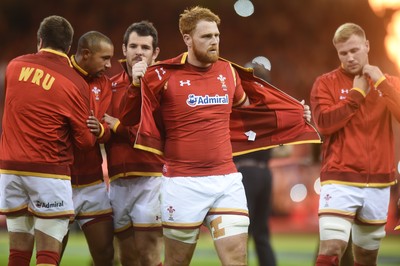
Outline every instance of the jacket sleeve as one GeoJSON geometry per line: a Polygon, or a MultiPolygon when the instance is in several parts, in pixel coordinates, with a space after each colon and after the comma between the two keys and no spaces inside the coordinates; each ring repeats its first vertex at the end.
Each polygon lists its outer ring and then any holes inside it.
{"type": "Polygon", "coordinates": [[[87,85],[85,82],[82,90],[78,89],[75,93],[70,95],[71,99],[73,97],[71,102],[72,106],[67,107],[71,112],[68,119],[71,127],[73,136],[72,136],[74,144],[77,147],[81,149],[87,149],[93,147],[96,141],[96,137],[92,134],[87,126],[86,121],[90,113],[89,95],[87,85]]]}
{"type": "Polygon", "coordinates": [[[329,85],[329,81],[320,77],[319,77],[313,85],[311,93],[310,101],[313,119],[319,132],[324,135],[329,135],[336,132],[344,127],[351,119],[364,101],[364,96],[359,92],[355,90],[350,90],[347,99],[340,101],[336,101],[334,95],[333,90],[329,85]]]}
{"type": "Polygon", "coordinates": [[[378,85],[376,89],[380,91],[382,94],[382,96],[386,103],[386,106],[397,121],[400,122],[400,79],[393,77],[391,77],[387,76],[385,81],[378,85]]]}
{"type": "Polygon", "coordinates": [[[128,89],[126,90],[124,95],[121,101],[120,110],[120,114],[119,118],[121,123],[127,126],[130,126],[138,124],[140,120],[141,100],[141,91],[140,87],[137,87],[133,85],[130,85],[128,89]]]}

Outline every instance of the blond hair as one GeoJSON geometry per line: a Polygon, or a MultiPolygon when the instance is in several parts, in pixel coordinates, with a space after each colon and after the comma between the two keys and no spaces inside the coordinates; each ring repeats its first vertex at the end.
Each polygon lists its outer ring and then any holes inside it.
{"type": "Polygon", "coordinates": [[[220,23],[220,18],[210,10],[208,8],[204,8],[199,6],[197,6],[184,10],[184,12],[180,14],[179,25],[179,29],[182,35],[185,34],[191,34],[191,33],[196,27],[198,22],[202,20],[213,22],[216,22],[217,25],[221,24],[220,23]]]}
{"type": "Polygon", "coordinates": [[[364,31],[359,25],[352,23],[346,23],[339,26],[339,27],[336,31],[333,38],[333,44],[335,45],[338,43],[344,42],[348,40],[352,35],[355,35],[360,37],[366,40],[366,36],[364,31]]]}

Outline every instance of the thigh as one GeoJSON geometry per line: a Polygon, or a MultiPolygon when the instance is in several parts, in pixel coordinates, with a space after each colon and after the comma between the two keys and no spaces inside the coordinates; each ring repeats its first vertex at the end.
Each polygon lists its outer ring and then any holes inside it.
{"type": "Polygon", "coordinates": [[[382,225],[386,223],[390,199],[390,187],[386,187],[384,188],[363,188],[364,196],[364,202],[362,207],[357,215],[356,220],[363,224],[378,225],[382,225]]]}
{"type": "Polygon", "coordinates": [[[130,216],[132,219],[133,227],[138,230],[161,230],[161,214],[160,199],[160,195],[161,177],[140,177],[135,180],[135,184],[132,191],[136,198],[132,207],[130,211],[130,216]]]}
{"type": "Polygon", "coordinates": [[[165,177],[161,177],[162,181],[160,191],[162,224],[168,228],[187,229],[199,228],[203,222],[204,218],[216,199],[215,188],[205,189],[204,187],[210,180],[206,177],[177,177],[171,178],[165,177]]]}
{"type": "Polygon", "coordinates": [[[29,202],[28,207],[30,212],[32,212],[34,216],[46,218],[57,217],[57,218],[64,217],[72,217],[74,213],[72,194],[72,188],[70,180],[29,176],[26,176],[22,178],[29,195],[29,202]]]}
{"type": "Polygon", "coordinates": [[[363,203],[363,195],[361,189],[357,187],[333,184],[322,185],[321,190],[319,204],[319,215],[339,215],[347,218],[354,221],[357,212],[361,207],[363,203]]]}
{"type": "Polygon", "coordinates": [[[242,177],[241,173],[235,173],[226,175],[216,180],[216,184],[220,189],[218,197],[212,205],[209,211],[208,215],[222,214],[226,214],[243,215],[248,216],[247,200],[244,188],[242,181],[242,177]]]}
{"type": "Polygon", "coordinates": [[[15,212],[19,212],[23,210],[28,210],[29,197],[23,183],[22,179],[23,177],[15,175],[7,174],[0,174],[0,214],[11,214],[15,212]]]}
{"type": "Polygon", "coordinates": [[[216,240],[214,243],[219,257],[222,265],[247,265],[247,234],[241,234],[232,236],[216,240]]]}
{"type": "Polygon", "coordinates": [[[132,227],[132,220],[130,216],[131,212],[137,196],[134,192],[133,194],[135,183],[134,179],[120,179],[122,178],[111,181],[110,186],[110,199],[113,211],[114,223],[114,227],[115,233],[119,234],[125,230],[132,227]]]}
{"type": "Polygon", "coordinates": [[[73,199],[75,210],[75,218],[81,227],[85,224],[93,219],[104,218],[108,217],[111,221],[112,215],[112,210],[110,200],[104,183],[100,183],[95,185],[78,188],[73,188],[73,199]]]}
{"type": "Polygon", "coordinates": [[[128,229],[116,234],[121,263],[123,265],[132,266],[136,266],[140,265],[139,253],[137,248],[136,246],[135,237],[135,233],[132,227],[128,229]]]}

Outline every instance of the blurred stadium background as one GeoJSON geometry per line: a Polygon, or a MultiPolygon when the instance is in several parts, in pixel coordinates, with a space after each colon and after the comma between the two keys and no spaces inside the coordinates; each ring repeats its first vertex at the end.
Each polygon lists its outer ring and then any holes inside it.
{"type": "MultiPolygon", "coordinates": [[[[89,30],[98,30],[109,36],[113,40],[115,47],[115,54],[110,76],[119,71],[117,60],[123,57],[121,49],[123,34],[128,25],[136,21],[147,20],[152,21],[159,31],[160,60],[172,57],[184,51],[185,48],[178,29],[179,14],[187,7],[199,5],[209,8],[220,16],[222,20],[220,28],[221,36],[220,55],[236,63],[243,65],[258,56],[266,56],[272,64],[271,80],[274,85],[298,99],[305,99],[309,104],[309,95],[313,81],[317,76],[338,66],[339,62],[331,40],[336,27],[345,22],[355,22],[365,29],[371,45],[370,62],[379,66],[387,73],[400,76],[400,0],[251,0],[255,12],[248,16],[241,16],[235,10],[234,5],[237,1],[248,2],[248,0],[172,0],[165,1],[153,0],[140,1],[136,0],[57,0],[41,0],[37,1],[23,0],[0,0],[0,7],[0,81],[0,95],[3,95],[4,71],[8,61],[19,55],[36,51],[36,30],[41,20],[46,16],[56,14],[66,17],[75,28],[75,38],[71,52],[75,52],[76,42],[80,35],[89,30]]],[[[277,251],[279,265],[311,265],[316,248],[318,227],[317,220],[319,160],[319,145],[309,144],[274,149],[274,157],[271,162],[274,177],[273,186],[273,212],[270,221],[274,246],[277,251]]],[[[392,188],[393,192],[387,227],[388,237],[385,241],[379,265],[400,265],[400,233],[393,232],[393,227],[399,216],[395,203],[399,195],[400,188],[398,184],[392,188]]],[[[81,234],[77,232],[67,251],[63,265],[79,265],[67,259],[76,257],[81,258],[80,265],[88,265],[89,261],[87,248],[81,234]]],[[[202,258],[210,258],[216,263],[217,259],[206,233],[199,244],[199,250],[196,254],[193,265],[212,265],[211,262],[195,262],[202,258]]],[[[0,265],[5,265],[5,259],[8,251],[4,217],[0,217],[0,265]]],[[[400,161],[400,127],[396,124],[396,162],[400,161]]],[[[255,265],[255,257],[251,248],[250,265],[255,265]]]]}

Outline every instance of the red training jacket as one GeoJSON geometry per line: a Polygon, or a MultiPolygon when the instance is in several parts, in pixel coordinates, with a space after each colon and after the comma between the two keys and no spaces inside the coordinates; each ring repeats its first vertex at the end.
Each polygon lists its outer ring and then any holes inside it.
{"type": "MultiPolygon", "coordinates": [[[[103,159],[100,144],[105,142],[111,137],[110,129],[107,123],[102,122],[103,131],[98,138],[96,144],[90,149],[83,151],[76,147],[74,147],[74,161],[72,168],[71,182],[73,187],[79,187],[97,184],[103,182],[103,174],[102,167],[103,159]]],[[[112,92],[111,91],[111,82],[107,76],[103,75],[100,77],[90,77],[87,72],[80,67],[75,60],[73,55],[71,59],[73,65],[77,72],[85,79],[89,86],[88,90],[90,94],[90,107],[93,112],[95,117],[100,121],[101,121],[111,103],[112,92]]]]}
{"type": "Polygon", "coordinates": [[[9,64],[6,71],[5,90],[5,107],[3,119],[3,128],[0,145],[0,168],[1,173],[65,179],[70,179],[70,167],[73,162],[73,144],[82,149],[91,148],[95,142],[95,137],[89,130],[86,124],[86,120],[90,114],[89,103],[88,85],[74,70],[66,54],[50,49],[42,49],[38,53],[25,55],[13,59],[9,64]]]}
{"type": "Polygon", "coordinates": [[[341,67],[331,72],[324,74],[316,79],[311,92],[311,105],[313,118],[318,129],[324,137],[321,174],[321,184],[336,183],[364,187],[385,187],[395,184],[394,145],[392,127],[392,116],[400,122],[400,79],[386,75],[386,78],[376,89],[372,83],[370,91],[365,98],[359,91],[352,89],[354,76],[347,74],[341,67]]]}
{"type": "MultiPolygon", "coordinates": [[[[161,172],[164,161],[161,156],[133,148],[133,144],[136,137],[137,126],[126,126],[119,122],[115,128],[114,128],[109,141],[105,145],[107,157],[108,172],[111,182],[119,178],[132,178],[144,176],[161,176],[161,172]]],[[[112,103],[107,113],[113,117],[120,118],[120,106],[126,92],[131,83],[131,80],[126,69],[126,60],[120,60],[123,70],[118,74],[111,78],[112,84],[112,103]]],[[[140,112],[140,106],[136,111],[136,112],[140,112]]],[[[140,98],[140,93],[136,95],[140,98]]]]}

